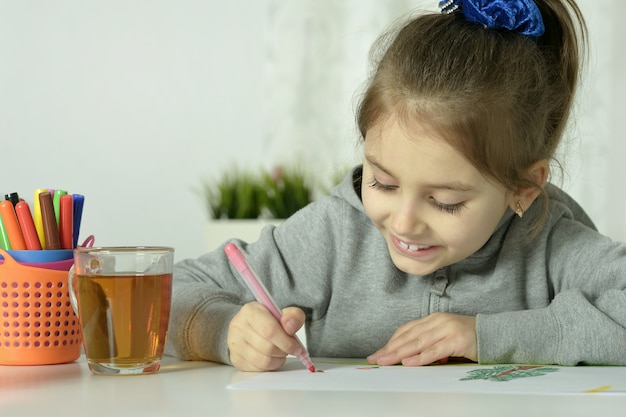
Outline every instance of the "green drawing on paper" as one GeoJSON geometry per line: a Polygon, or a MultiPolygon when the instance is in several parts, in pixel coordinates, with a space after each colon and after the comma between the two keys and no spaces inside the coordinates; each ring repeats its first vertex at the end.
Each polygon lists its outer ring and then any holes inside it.
{"type": "Polygon", "coordinates": [[[560,369],[557,368],[533,365],[529,365],[525,366],[521,365],[507,365],[503,366],[496,366],[492,368],[475,369],[475,370],[468,371],[468,376],[460,379],[461,381],[480,380],[484,380],[502,382],[522,378],[543,376],[549,373],[556,372],[560,369]]]}

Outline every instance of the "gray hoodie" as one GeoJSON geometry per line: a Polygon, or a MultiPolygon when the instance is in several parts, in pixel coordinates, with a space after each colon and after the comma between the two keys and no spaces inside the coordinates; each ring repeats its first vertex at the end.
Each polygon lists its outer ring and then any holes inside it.
{"type": "MultiPolygon", "coordinates": [[[[233,240],[242,250],[280,307],[297,306],[305,310],[307,343],[311,357],[366,357],[382,347],[400,325],[436,312],[475,315],[479,363],[592,364],[626,365],[626,244],[614,242],[598,233],[580,206],[556,186],[548,185],[550,215],[544,228],[536,239],[527,243],[528,227],[540,210],[534,204],[522,219],[507,211],[489,240],[481,249],[467,258],[427,276],[414,276],[398,270],[392,262],[384,239],[365,213],[360,197],[360,167],[356,167],[330,195],[304,208],[277,227],[267,226],[254,244],[233,240]]],[[[230,363],[226,339],[229,322],[243,304],[254,300],[252,295],[228,262],[222,248],[197,258],[185,260],[175,265],[171,319],[166,353],[189,359],[230,363]]]]}

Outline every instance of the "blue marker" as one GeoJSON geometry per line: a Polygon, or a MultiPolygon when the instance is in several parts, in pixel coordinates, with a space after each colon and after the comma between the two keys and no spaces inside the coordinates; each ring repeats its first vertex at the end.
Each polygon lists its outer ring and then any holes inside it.
{"type": "Polygon", "coordinates": [[[79,194],[72,194],[73,200],[73,248],[77,247],[78,243],[81,222],[84,203],[84,196],[79,194]]]}

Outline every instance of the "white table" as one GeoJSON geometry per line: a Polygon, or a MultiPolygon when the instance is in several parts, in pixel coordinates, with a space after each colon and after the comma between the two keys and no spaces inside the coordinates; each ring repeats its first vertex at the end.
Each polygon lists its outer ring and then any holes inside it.
{"type": "Polygon", "coordinates": [[[37,366],[0,366],[0,416],[5,417],[79,417],[168,416],[184,417],[197,416],[216,417],[239,416],[261,417],[302,416],[357,416],[361,417],[430,416],[446,417],[453,416],[533,416],[601,417],[626,415],[626,396],[617,396],[589,394],[573,395],[510,395],[359,392],[301,391],[242,391],[225,389],[229,383],[253,376],[255,374],[239,372],[232,367],[205,362],[183,362],[167,356],[158,374],[141,376],[95,376],[90,374],[82,356],[77,362],[63,365],[37,366]]]}

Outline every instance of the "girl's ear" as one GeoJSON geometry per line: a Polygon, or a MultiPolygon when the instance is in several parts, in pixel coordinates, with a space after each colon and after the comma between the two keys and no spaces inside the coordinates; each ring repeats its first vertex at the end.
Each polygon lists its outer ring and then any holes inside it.
{"type": "MultiPolygon", "coordinates": [[[[532,204],[541,192],[541,189],[533,186],[524,186],[517,189],[510,199],[509,206],[519,217],[523,216],[525,212],[532,204]]],[[[527,170],[526,176],[529,180],[543,188],[547,181],[550,170],[548,160],[542,159],[533,163],[527,170]]]]}

